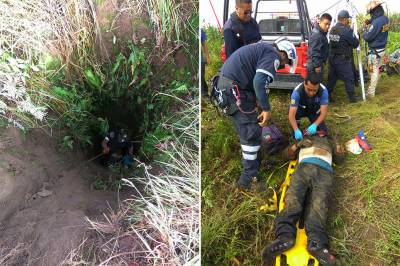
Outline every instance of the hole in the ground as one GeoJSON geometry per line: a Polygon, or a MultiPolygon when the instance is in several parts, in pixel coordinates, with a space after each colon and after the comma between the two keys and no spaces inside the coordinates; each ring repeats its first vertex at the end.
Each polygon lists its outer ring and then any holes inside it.
{"type": "MultiPolygon", "coordinates": [[[[127,100],[121,100],[117,102],[111,102],[100,107],[96,114],[98,116],[108,121],[109,128],[108,132],[119,132],[123,131],[126,136],[130,146],[132,155],[134,156],[138,155],[141,145],[143,136],[141,132],[145,110],[140,105],[133,105],[127,100]]],[[[104,139],[104,133],[98,132],[93,132],[93,136],[94,144],[91,153],[92,157],[102,153],[102,142],[104,139]]],[[[113,161],[109,162],[106,156],[101,156],[98,161],[103,165],[106,166],[111,163],[116,163],[113,161]]],[[[129,153],[128,147],[124,147],[118,148],[118,153],[123,156],[129,153]]]]}
{"type": "Polygon", "coordinates": [[[105,107],[103,112],[99,113],[99,116],[106,118],[109,124],[109,128],[122,128],[126,130],[128,134],[128,136],[131,140],[140,141],[143,136],[141,135],[140,131],[143,121],[144,110],[140,110],[143,108],[137,107],[128,107],[129,103],[120,102],[115,104],[111,104],[105,107]]]}

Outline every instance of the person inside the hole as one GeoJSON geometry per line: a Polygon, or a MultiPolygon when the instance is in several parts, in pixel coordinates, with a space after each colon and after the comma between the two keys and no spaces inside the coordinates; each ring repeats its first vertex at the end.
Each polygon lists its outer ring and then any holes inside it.
{"type": "Polygon", "coordinates": [[[301,141],[285,150],[284,157],[294,160],[298,155],[298,165],[293,175],[284,200],[284,209],[279,212],[275,220],[275,233],[276,239],[269,245],[264,248],[262,255],[265,262],[270,265],[275,257],[290,249],[295,245],[296,231],[296,225],[299,221],[301,217],[304,217],[304,224],[308,240],[307,245],[308,252],[316,258],[321,265],[336,265],[336,259],[329,249],[329,239],[326,228],[329,201],[331,198],[334,181],[332,162],[338,164],[344,162],[344,155],[342,147],[332,138],[326,135],[326,131],[320,131],[315,135],[306,135],[301,141]],[[302,216],[305,209],[304,216],[302,216]]]}
{"type": "Polygon", "coordinates": [[[132,142],[128,139],[128,135],[124,129],[111,129],[108,133],[103,140],[101,144],[102,148],[102,151],[104,155],[103,159],[103,163],[106,167],[114,164],[118,162],[121,162],[123,166],[127,167],[131,167],[133,163],[133,147],[132,142]]]}

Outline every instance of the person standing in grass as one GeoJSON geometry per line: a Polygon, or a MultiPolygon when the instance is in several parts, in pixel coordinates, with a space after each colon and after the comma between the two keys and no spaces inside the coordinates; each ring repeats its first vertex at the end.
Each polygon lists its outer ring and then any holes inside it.
{"type": "Polygon", "coordinates": [[[312,135],[316,134],[318,129],[326,132],[328,131],[324,121],[328,112],[328,106],[329,100],[328,91],[324,85],[320,83],[320,75],[314,72],[309,72],[304,82],[299,84],[292,92],[288,118],[294,132],[295,139],[299,141],[303,139],[303,133],[299,127],[300,119],[303,117],[307,117],[311,124],[307,129],[305,133],[307,135],[312,135]]]}
{"type": "Polygon", "coordinates": [[[350,102],[353,103],[357,102],[355,95],[355,80],[353,68],[354,64],[353,60],[353,49],[359,47],[359,41],[354,34],[353,30],[349,26],[349,19],[351,18],[347,10],[341,10],[338,14],[338,23],[331,29],[329,37],[330,41],[329,69],[328,82],[328,87],[330,100],[332,100],[332,95],[338,79],[344,80],[345,88],[350,102]]]}
{"type": "Polygon", "coordinates": [[[295,46],[288,40],[280,38],[272,45],[261,42],[241,47],[230,56],[220,70],[220,76],[216,87],[213,87],[213,91],[212,95],[216,95],[215,102],[226,107],[223,111],[232,117],[236,130],[239,134],[243,160],[242,159],[243,170],[238,182],[239,189],[250,189],[252,181],[257,179],[259,164],[257,158],[257,154],[261,147],[262,131],[261,126],[266,126],[271,114],[271,110],[268,97],[269,93],[269,84],[273,82],[277,69],[289,63],[293,72],[296,67],[297,61],[297,56],[295,46]],[[257,111],[257,101],[262,110],[259,115],[257,111]]]}
{"type": "Polygon", "coordinates": [[[321,75],[321,81],[323,74],[323,66],[326,61],[328,57],[329,50],[329,46],[327,36],[330,26],[333,17],[327,13],[321,14],[321,16],[318,24],[313,28],[308,45],[308,53],[307,68],[308,72],[314,72],[321,75]]]}
{"type": "Polygon", "coordinates": [[[376,89],[380,75],[379,69],[382,63],[382,58],[385,52],[385,48],[388,40],[389,20],[384,14],[384,10],[381,5],[381,2],[377,0],[372,0],[367,6],[367,12],[371,15],[371,19],[366,21],[366,30],[364,33],[363,38],[368,44],[369,51],[368,52],[368,62],[372,69],[370,84],[366,96],[369,97],[374,97],[376,89]]]}
{"type": "Polygon", "coordinates": [[[318,260],[321,265],[327,265],[331,266],[336,265],[336,259],[330,250],[329,243],[329,237],[327,233],[326,228],[329,206],[329,201],[332,195],[333,186],[335,182],[333,173],[332,162],[339,164],[344,161],[344,155],[342,147],[329,137],[325,135],[315,135],[306,137],[296,145],[288,148],[286,153],[287,159],[294,160],[297,156],[299,163],[293,175],[284,199],[284,209],[277,214],[275,221],[275,233],[276,239],[262,251],[263,260],[269,265],[273,265],[273,261],[275,257],[290,249],[295,245],[296,237],[296,225],[302,216],[303,212],[307,209],[304,216],[304,224],[307,236],[307,251],[318,260]],[[308,196],[309,201],[305,201],[308,196]]]}
{"type": "Polygon", "coordinates": [[[259,26],[255,19],[251,17],[252,11],[252,0],[236,0],[235,12],[232,13],[229,18],[224,25],[224,36],[225,54],[227,59],[239,48],[245,45],[257,42],[261,40],[261,35],[259,30],[259,26]]]}
{"type": "Polygon", "coordinates": [[[201,73],[201,96],[204,97],[208,97],[208,88],[207,83],[205,79],[205,67],[207,63],[208,65],[211,63],[210,56],[208,49],[207,42],[207,37],[205,32],[202,28],[201,31],[201,73]]]}

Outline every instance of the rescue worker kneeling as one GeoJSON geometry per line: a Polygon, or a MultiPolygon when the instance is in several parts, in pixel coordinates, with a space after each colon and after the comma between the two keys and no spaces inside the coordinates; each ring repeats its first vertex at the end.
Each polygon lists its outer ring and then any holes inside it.
{"type": "Polygon", "coordinates": [[[328,112],[328,106],[329,102],[328,95],[328,91],[324,85],[320,81],[320,76],[314,72],[308,72],[304,82],[299,84],[292,92],[288,118],[294,132],[295,139],[299,141],[304,137],[299,127],[301,118],[306,116],[311,124],[306,131],[308,135],[314,135],[319,130],[327,132],[328,130],[324,122],[328,112]]]}
{"type": "Polygon", "coordinates": [[[342,148],[338,145],[329,137],[320,132],[320,134],[310,136],[306,136],[294,147],[288,147],[287,154],[290,159],[295,159],[297,151],[299,163],[293,175],[284,200],[285,207],[277,216],[275,222],[275,232],[276,240],[264,248],[262,255],[265,262],[270,262],[277,256],[293,247],[295,243],[296,233],[296,225],[299,221],[301,217],[304,217],[304,223],[306,232],[308,239],[307,248],[308,252],[318,260],[321,265],[335,265],[336,258],[331,253],[329,249],[329,239],[326,229],[326,224],[328,213],[328,204],[331,197],[334,180],[332,165],[332,161],[335,163],[343,163],[344,156],[342,148]],[[306,208],[304,216],[301,215],[306,208]]]}

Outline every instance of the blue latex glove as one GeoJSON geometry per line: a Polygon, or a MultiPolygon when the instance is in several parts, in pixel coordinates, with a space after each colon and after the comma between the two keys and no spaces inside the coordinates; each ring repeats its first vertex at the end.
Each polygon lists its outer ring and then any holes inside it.
{"type": "Polygon", "coordinates": [[[122,158],[122,163],[124,166],[129,168],[130,167],[133,165],[133,156],[128,154],[126,155],[122,158]]]}
{"type": "Polygon", "coordinates": [[[299,141],[303,139],[303,136],[301,131],[299,130],[301,129],[296,129],[294,133],[295,133],[295,139],[299,141]]]}
{"type": "Polygon", "coordinates": [[[310,125],[307,129],[307,133],[308,135],[312,135],[316,134],[317,130],[317,125],[314,123],[310,125]]]}

